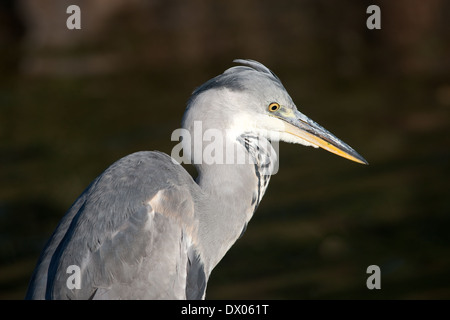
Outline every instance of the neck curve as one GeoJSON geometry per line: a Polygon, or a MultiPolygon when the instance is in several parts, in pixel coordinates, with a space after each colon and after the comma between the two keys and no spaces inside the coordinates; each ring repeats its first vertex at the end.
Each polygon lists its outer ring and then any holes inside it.
{"type": "Polygon", "coordinates": [[[267,168],[272,167],[276,162],[276,154],[273,148],[268,148],[269,143],[266,139],[250,134],[243,134],[233,141],[228,141],[228,145],[234,145],[237,151],[246,154],[248,160],[244,163],[228,164],[197,164],[196,167],[199,174],[196,180],[202,192],[201,200],[196,211],[199,223],[199,234],[200,242],[205,244],[201,250],[204,254],[202,255],[208,275],[235,242],[243,233],[247,225],[263,196],[270,180],[270,175],[267,168]]]}

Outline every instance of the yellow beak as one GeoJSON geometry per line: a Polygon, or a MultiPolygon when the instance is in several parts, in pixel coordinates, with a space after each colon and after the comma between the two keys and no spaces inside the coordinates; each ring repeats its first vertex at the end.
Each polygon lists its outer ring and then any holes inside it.
{"type": "Polygon", "coordinates": [[[293,135],[313,145],[324,149],[337,155],[362,164],[369,164],[366,160],[348,145],[336,137],[328,131],[298,111],[287,110],[283,108],[280,113],[276,117],[285,121],[285,132],[293,135]]]}

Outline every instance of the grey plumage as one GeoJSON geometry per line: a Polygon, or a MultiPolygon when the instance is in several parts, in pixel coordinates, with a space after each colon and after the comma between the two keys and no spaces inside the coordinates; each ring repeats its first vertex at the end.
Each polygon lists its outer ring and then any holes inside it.
{"type": "MultiPolygon", "coordinates": [[[[190,228],[182,228],[186,225],[193,226],[193,212],[194,206],[191,194],[199,191],[189,174],[175,165],[167,155],[157,152],[139,152],[130,155],[116,162],[96,179],[77,200],[58,226],[41,258],[32,280],[34,288],[30,287],[27,298],[66,299],[85,299],[90,297],[95,299],[144,298],[150,299],[161,298],[185,298],[185,289],[181,284],[185,279],[188,269],[199,269],[194,245],[188,240],[190,228]],[[79,265],[82,271],[81,289],[68,290],[66,283],[68,276],[66,270],[69,265],[79,265]],[[162,195],[166,193],[174,195],[165,208],[154,208],[150,203],[158,193],[162,195]],[[162,277],[155,273],[164,272],[166,276],[162,277]],[[180,259],[174,260],[172,255],[177,255],[180,259]],[[150,287],[158,290],[147,290],[150,287]]],[[[199,287],[197,291],[204,291],[204,287],[199,287]]]]}
{"type": "MultiPolygon", "coordinates": [[[[197,88],[188,102],[182,125],[193,134],[195,121],[201,121],[203,133],[210,129],[229,130],[224,136],[227,143],[246,155],[252,162],[227,164],[195,163],[198,174],[196,181],[167,155],[159,152],[137,152],[118,160],[93,181],[74,203],[60,222],[41,255],[31,279],[26,298],[31,299],[201,299],[205,297],[207,281],[213,269],[243,232],[266,191],[270,177],[270,171],[277,159],[277,154],[268,148],[272,139],[321,147],[357,162],[366,162],[354,150],[333,136],[329,139],[325,137],[329,132],[311,121],[312,127],[306,127],[309,119],[298,111],[277,76],[260,63],[250,60],[235,60],[244,65],[231,68],[197,88]],[[69,275],[66,271],[70,265],[80,266],[81,274],[81,289],[68,289],[67,280],[69,275]],[[277,111],[268,110],[266,106],[276,101],[280,107],[277,111]]],[[[193,146],[184,145],[186,153],[192,157],[193,146]]]]}

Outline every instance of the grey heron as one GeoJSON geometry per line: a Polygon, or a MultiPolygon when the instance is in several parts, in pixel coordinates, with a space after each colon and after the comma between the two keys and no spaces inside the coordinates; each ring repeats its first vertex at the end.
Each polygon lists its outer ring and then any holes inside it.
{"type": "MultiPolygon", "coordinates": [[[[193,161],[199,176],[194,180],[188,172],[168,155],[157,151],[136,152],[117,161],[96,178],[77,199],[59,223],[40,256],[29,285],[26,298],[31,299],[204,299],[208,279],[213,269],[244,231],[262,198],[269,182],[270,173],[264,170],[276,160],[276,155],[267,148],[271,141],[283,141],[321,148],[356,162],[367,164],[366,160],[349,146],[299,111],[277,76],[261,63],[251,60],[236,59],[238,64],[200,86],[191,94],[181,125],[188,132],[194,134],[196,123],[201,123],[202,134],[211,128],[225,133],[221,147],[230,146],[255,161],[235,162],[238,152],[231,156],[231,162],[193,161]],[[78,267],[79,287],[68,286],[69,266],[78,267]]],[[[188,145],[183,139],[184,154],[193,159],[197,149],[192,142],[188,145]]],[[[199,152],[205,151],[208,145],[203,145],[199,152]]]]}

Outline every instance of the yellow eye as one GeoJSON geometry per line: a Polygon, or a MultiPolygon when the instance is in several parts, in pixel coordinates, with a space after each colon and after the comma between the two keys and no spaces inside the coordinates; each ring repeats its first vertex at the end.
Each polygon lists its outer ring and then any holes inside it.
{"type": "Polygon", "coordinates": [[[268,108],[270,110],[268,111],[274,112],[278,110],[279,110],[280,106],[278,103],[273,102],[273,103],[270,104],[268,108]]]}

